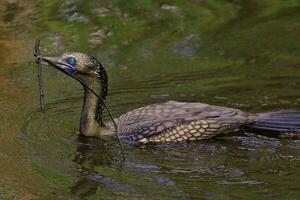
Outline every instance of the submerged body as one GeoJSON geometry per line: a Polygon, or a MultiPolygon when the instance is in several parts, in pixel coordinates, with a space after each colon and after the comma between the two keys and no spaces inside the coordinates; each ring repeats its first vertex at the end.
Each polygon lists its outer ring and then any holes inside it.
{"type": "MultiPolygon", "coordinates": [[[[191,141],[208,139],[220,134],[238,131],[245,126],[254,122],[255,118],[255,115],[245,113],[239,110],[230,108],[214,106],[201,103],[190,103],[171,101],[163,103],[150,105],[130,111],[116,119],[120,136],[130,142],[137,143],[161,143],[170,142],[191,141]]],[[[113,128],[112,123],[107,124],[108,128],[113,128]]]]}
{"type": "MultiPolygon", "coordinates": [[[[209,105],[202,103],[188,103],[182,102],[170,101],[165,103],[155,104],[133,110],[115,119],[119,135],[122,140],[132,143],[158,143],[188,141],[202,140],[211,138],[221,134],[239,131],[244,128],[253,128],[262,130],[286,133],[300,133],[300,112],[290,110],[268,113],[256,114],[246,113],[237,109],[209,105]]],[[[65,73],[81,83],[84,89],[84,99],[80,125],[80,133],[85,136],[92,136],[109,137],[114,135],[113,123],[103,123],[102,118],[103,105],[107,95],[107,76],[105,71],[100,62],[95,58],[82,53],[66,53],[59,57],[41,57],[44,63],[53,66],[57,69],[65,73]]]]}

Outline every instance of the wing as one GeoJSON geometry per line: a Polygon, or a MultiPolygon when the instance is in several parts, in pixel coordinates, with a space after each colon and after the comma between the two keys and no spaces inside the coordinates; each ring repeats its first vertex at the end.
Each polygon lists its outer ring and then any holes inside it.
{"type": "Polygon", "coordinates": [[[170,101],[164,103],[151,105],[131,111],[121,116],[117,119],[119,132],[121,133],[121,136],[132,142],[163,142],[187,140],[204,139],[212,137],[223,132],[227,132],[235,129],[250,122],[248,115],[236,109],[227,108],[225,107],[211,106],[207,104],[199,103],[189,103],[170,101]]]}

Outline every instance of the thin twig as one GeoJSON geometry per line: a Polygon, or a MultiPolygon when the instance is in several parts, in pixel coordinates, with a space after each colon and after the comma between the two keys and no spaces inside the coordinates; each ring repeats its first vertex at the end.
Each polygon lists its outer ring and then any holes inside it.
{"type": "Polygon", "coordinates": [[[40,41],[38,38],[35,43],[35,54],[34,54],[36,62],[38,65],[38,75],[39,85],[40,101],[40,108],[43,113],[45,109],[44,100],[44,89],[42,75],[42,65],[41,61],[40,46],[40,41]]]}

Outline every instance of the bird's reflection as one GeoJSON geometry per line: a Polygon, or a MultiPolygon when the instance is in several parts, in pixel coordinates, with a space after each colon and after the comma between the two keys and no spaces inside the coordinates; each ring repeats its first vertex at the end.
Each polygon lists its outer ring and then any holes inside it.
{"type": "Polygon", "coordinates": [[[154,197],[165,194],[173,194],[174,198],[189,199],[188,189],[200,179],[206,179],[213,182],[231,184],[246,184],[251,183],[260,184],[260,182],[247,176],[242,167],[227,163],[233,157],[239,160],[251,160],[263,157],[267,159],[271,158],[277,151],[280,144],[278,140],[259,136],[250,133],[241,135],[220,138],[217,140],[212,140],[202,143],[198,142],[192,143],[182,143],[167,145],[149,145],[142,147],[126,148],[127,158],[126,162],[122,162],[122,159],[117,142],[107,141],[95,138],[78,137],[77,142],[77,151],[73,161],[78,165],[78,175],[79,179],[76,184],[72,187],[72,194],[79,198],[83,199],[104,193],[109,192],[110,195],[116,193],[125,196],[134,194],[139,197],[150,196],[154,197]],[[242,154],[235,155],[239,148],[244,150],[242,154]],[[265,152],[266,148],[273,151],[265,152]]]}
{"type": "Polygon", "coordinates": [[[76,196],[82,198],[86,198],[95,195],[99,186],[101,177],[95,170],[95,166],[111,166],[114,161],[114,155],[113,148],[107,148],[108,142],[100,139],[80,136],[77,139],[78,146],[76,154],[73,161],[78,165],[78,170],[80,179],[77,182],[71,189],[72,193],[76,196]]]}
{"type": "Polygon", "coordinates": [[[172,174],[178,175],[182,174],[199,173],[223,173],[223,170],[218,167],[223,166],[225,161],[223,154],[226,154],[226,147],[215,143],[200,143],[164,145],[160,146],[154,145],[155,146],[148,145],[144,147],[136,148],[126,148],[127,156],[127,161],[122,164],[122,157],[119,151],[119,147],[117,143],[101,140],[96,138],[78,137],[77,142],[78,143],[77,152],[74,158],[74,162],[78,165],[78,177],[80,177],[76,184],[72,188],[72,193],[81,199],[93,196],[102,189],[114,192],[120,192],[124,194],[132,193],[143,196],[143,192],[153,193],[157,189],[154,195],[174,191],[174,197],[188,197],[184,189],[181,185],[177,185],[176,179],[172,178],[172,174]],[[122,176],[118,175],[119,172],[122,176]]]}

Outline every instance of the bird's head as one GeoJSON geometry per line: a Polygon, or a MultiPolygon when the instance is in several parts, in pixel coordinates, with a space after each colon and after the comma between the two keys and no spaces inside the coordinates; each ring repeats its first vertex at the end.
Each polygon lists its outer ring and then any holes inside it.
{"type": "Polygon", "coordinates": [[[94,57],[88,55],[84,53],[72,52],[70,53],[65,53],[60,56],[56,57],[50,57],[44,56],[42,57],[43,63],[50,65],[61,71],[66,73],[66,74],[74,76],[85,82],[90,78],[99,76],[99,73],[102,68],[104,70],[99,61],[94,57]]]}
{"type": "Polygon", "coordinates": [[[84,53],[74,52],[69,53],[65,53],[60,56],[56,57],[41,56],[42,63],[53,67],[59,70],[72,77],[78,81],[85,86],[95,83],[96,78],[101,85],[102,95],[103,98],[107,95],[107,76],[105,70],[97,59],[84,53]]]}

